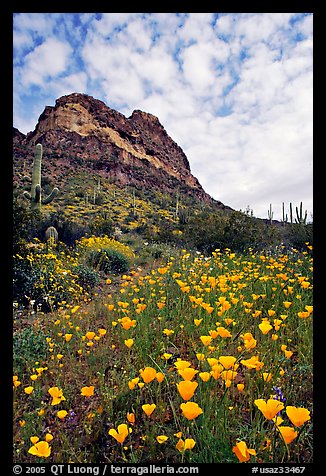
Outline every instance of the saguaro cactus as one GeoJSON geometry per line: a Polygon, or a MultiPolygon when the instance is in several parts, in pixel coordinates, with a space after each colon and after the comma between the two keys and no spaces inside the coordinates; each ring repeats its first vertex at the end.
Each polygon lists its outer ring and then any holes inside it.
{"type": "Polygon", "coordinates": [[[288,220],[288,216],[285,212],[284,202],[282,202],[282,222],[285,226],[285,222],[286,224],[288,220]]]}
{"type": "MultiPolygon", "coordinates": [[[[306,225],[307,217],[307,210],[303,216],[302,206],[302,202],[300,202],[300,208],[298,209],[297,205],[296,208],[296,214],[295,223],[302,225],[306,225]]],[[[293,216],[292,207],[292,203],[290,203],[290,219],[291,225],[293,222],[293,216]]]]}
{"type": "Polygon", "coordinates": [[[30,193],[26,191],[23,194],[24,198],[30,201],[32,210],[40,210],[41,204],[45,205],[51,202],[58,193],[60,191],[56,186],[49,195],[49,196],[43,199],[41,195],[41,172],[42,154],[43,150],[41,144],[37,144],[35,149],[35,153],[32,174],[32,180],[31,191],[30,193]]]}
{"type": "Polygon", "coordinates": [[[271,224],[272,224],[273,218],[273,214],[274,214],[272,210],[272,205],[271,203],[269,209],[267,213],[268,213],[268,219],[270,223],[271,224]]]}
{"type": "Polygon", "coordinates": [[[55,227],[51,226],[47,228],[45,232],[46,241],[51,240],[55,243],[57,243],[58,239],[58,232],[55,227]]]}
{"type": "Polygon", "coordinates": [[[303,216],[302,205],[302,200],[300,203],[300,212],[297,206],[296,209],[296,215],[297,217],[295,221],[299,224],[306,224],[307,216],[307,210],[303,216]]]}

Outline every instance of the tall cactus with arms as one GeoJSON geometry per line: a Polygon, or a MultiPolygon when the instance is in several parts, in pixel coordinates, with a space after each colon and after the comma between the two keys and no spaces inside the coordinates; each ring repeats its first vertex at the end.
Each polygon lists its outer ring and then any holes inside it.
{"type": "Polygon", "coordinates": [[[40,210],[41,204],[45,205],[51,202],[59,192],[59,189],[55,187],[52,191],[47,197],[43,199],[41,195],[41,170],[42,154],[43,150],[41,144],[37,144],[35,149],[35,153],[33,166],[31,191],[30,193],[26,191],[23,194],[24,198],[30,201],[32,210],[40,210]]]}

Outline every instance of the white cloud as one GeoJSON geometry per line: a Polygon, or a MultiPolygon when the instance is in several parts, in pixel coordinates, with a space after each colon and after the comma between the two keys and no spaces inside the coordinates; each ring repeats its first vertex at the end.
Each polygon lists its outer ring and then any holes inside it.
{"type": "Polygon", "coordinates": [[[32,85],[45,86],[48,79],[58,75],[66,70],[68,58],[72,51],[71,47],[68,43],[64,43],[54,38],[48,38],[45,42],[38,46],[31,52],[26,55],[24,65],[21,72],[21,83],[23,87],[28,87],[32,85]]]}
{"type": "Polygon", "coordinates": [[[213,33],[210,22],[211,23],[213,19],[213,13],[190,13],[187,18],[183,26],[180,28],[179,33],[180,38],[188,42],[196,41],[201,42],[201,41],[206,42],[212,40],[213,36],[213,33]]]}
{"type": "Polygon", "coordinates": [[[45,15],[38,13],[20,13],[14,15],[14,31],[27,32],[35,34],[43,37],[50,36],[53,30],[54,20],[52,14],[45,15]]]}

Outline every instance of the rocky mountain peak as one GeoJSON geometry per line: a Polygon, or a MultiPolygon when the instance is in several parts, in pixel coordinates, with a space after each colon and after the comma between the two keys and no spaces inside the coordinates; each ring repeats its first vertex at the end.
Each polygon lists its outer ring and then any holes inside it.
{"type": "Polygon", "coordinates": [[[52,162],[53,174],[56,175],[55,169],[58,164],[64,162],[66,167],[89,167],[101,175],[123,185],[129,184],[141,188],[154,188],[167,192],[175,192],[177,188],[182,192],[208,202],[214,201],[203,189],[191,172],[188,160],[182,149],[168,134],[156,116],[136,109],[129,118],[109,107],[105,103],[86,94],[73,93],[58,98],[53,106],[46,106],[34,130],[23,139],[27,147],[33,148],[37,142],[42,143],[45,155],[55,158],[52,162]]]}

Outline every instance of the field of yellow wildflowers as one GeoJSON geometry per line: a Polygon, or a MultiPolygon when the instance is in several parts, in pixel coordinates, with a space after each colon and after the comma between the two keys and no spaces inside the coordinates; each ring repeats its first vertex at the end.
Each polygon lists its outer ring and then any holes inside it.
{"type": "Polygon", "coordinates": [[[39,285],[48,286],[54,281],[67,292],[48,313],[30,309],[28,315],[15,311],[14,337],[18,343],[14,350],[13,392],[14,396],[14,462],[50,463],[158,462],[165,463],[192,462],[203,463],[282,462],[307,463],[313,460],[312,435],[313,406],[312,395],[312,301],[313,277],[312,249],[307,242],[307,251],[281,250],[274,253],[233,253],[231,249],[215,250],[210,257],[184,250],[146,271],[133,267],[119,278],[107,276],[98,292],[91,296],[77,283],[73,268],[88,247],[97,247],[95,240],[78,245],[75,257],[70,259],[54,247],[50,257],[48,250],[41,250],[38,257],[44,267],[39,285]],[[51,264],[54,273],[45,272],[51,264]]]}

